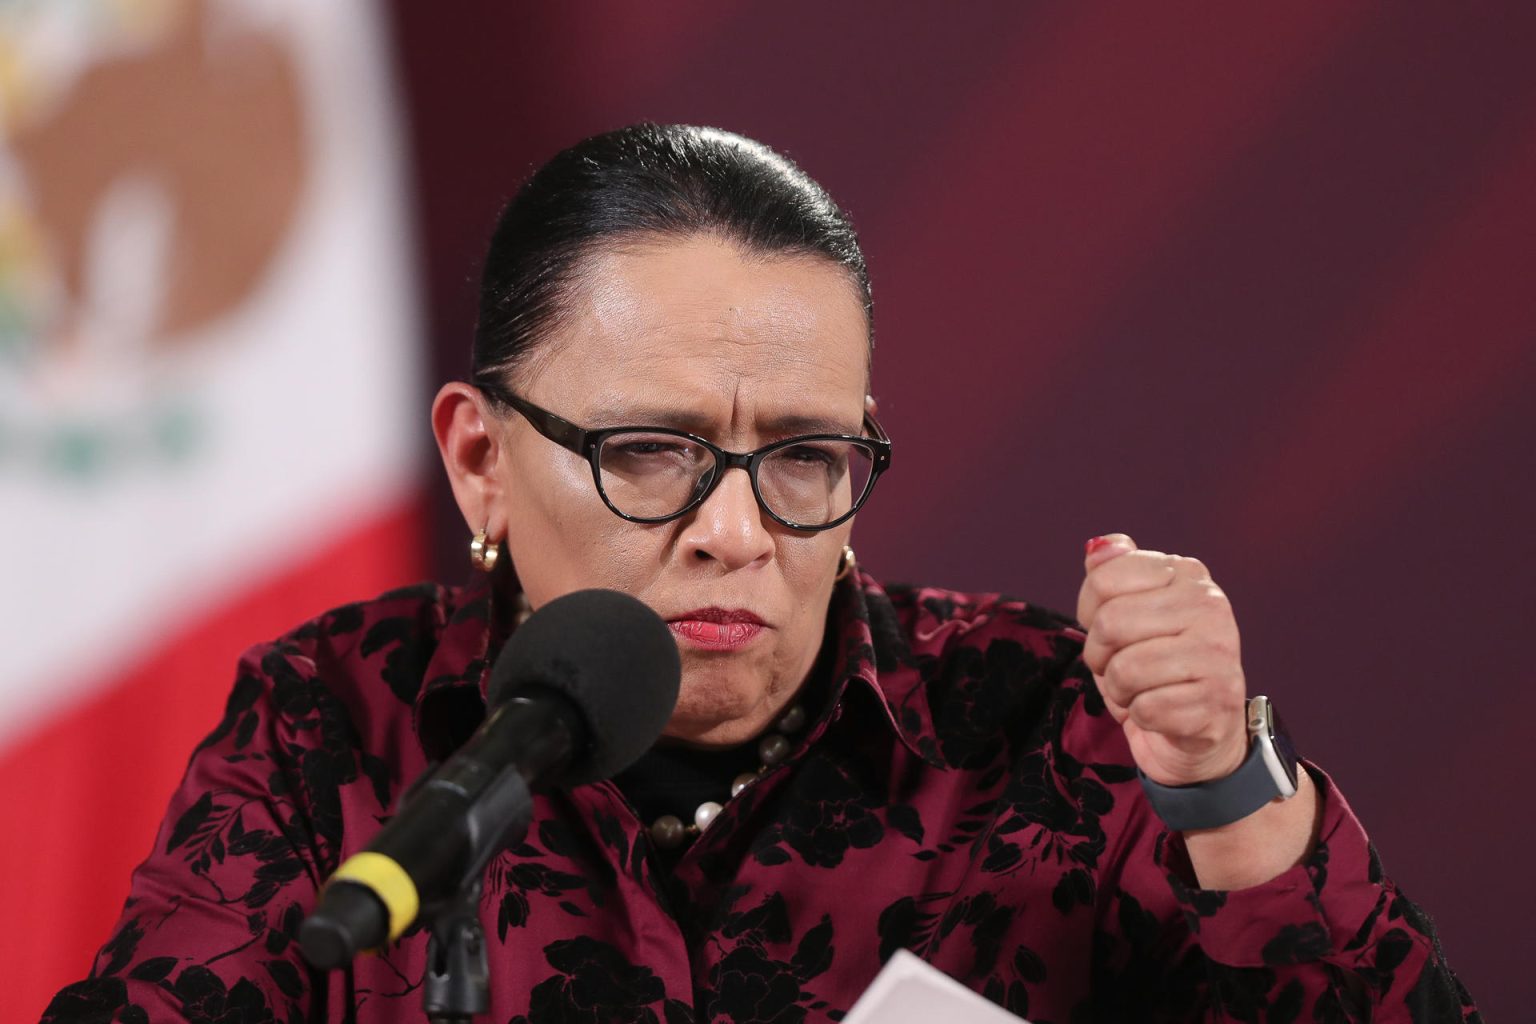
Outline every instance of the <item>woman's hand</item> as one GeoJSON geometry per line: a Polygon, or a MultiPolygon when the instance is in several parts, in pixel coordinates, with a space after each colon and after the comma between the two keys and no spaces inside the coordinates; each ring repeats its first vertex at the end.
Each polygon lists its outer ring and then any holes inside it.
{"type": "Polygon", "coordinates": [[[1172,787],[1222,778],[1240,767],[1249,747],[1244,715],[1246,691],[1237,626],[1229,601],[1199,560],[1138,549],[1130,536],[1112,533],[1089,541],[1076,615],[1088,632],[1083,656],[1111,713],[1123,726],[1137,765],[1154,781],[1172,787]]]}
{"type": "MultiPolygon", "coordinates": [[[[1077,616],[1088,632],[1083,654],[1109,710],[1124,729],[1135,762],[1146,775],[1162,785],[1187,785],[1221,778],[1234,772],[1246,757],[1249,743],[1245,718],[1246,685],[1241,664],[1238,630],[1230,604],[1203,564],[1194,559],[1137,549],[1131,537],[1112,533],[1089,542],[1077,616]]],[[[1307,771],[1301,771],[1295,798],[1273,801],[1247,817],[1220,828],[1185,832],[1186,847],[1199,884],[1208,889],[1240,889],[1266,882],[1304,860],[1316,842],[1321,806],[1307,771]]]]}

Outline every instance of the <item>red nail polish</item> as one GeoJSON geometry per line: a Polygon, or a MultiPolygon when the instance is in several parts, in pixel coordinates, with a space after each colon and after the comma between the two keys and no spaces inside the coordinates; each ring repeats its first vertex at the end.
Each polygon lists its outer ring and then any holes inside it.
{"type": "Polygon", "coordinates": [[[1110,543],[1109,536],[1098,536],[1087,540],[1085,547],[1085,554],[1090,555],[1102,548],[1110,543]]]}

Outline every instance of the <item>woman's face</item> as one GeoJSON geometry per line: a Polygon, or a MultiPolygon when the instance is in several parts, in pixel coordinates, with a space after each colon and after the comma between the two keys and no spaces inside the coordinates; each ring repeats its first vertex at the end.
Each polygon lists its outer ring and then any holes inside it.
{"type": "MultiPolygon", "coordinates": [[[[823,258],[747,256],[732,243],[702,236],[684,240],[655,240],[601,256],[590,265],[559,326],[513,383],[520,396],[586,429],[630,425],[669,426],[695,433],[730,451],[748,451],[787,436],[816,432],[861,433],[868,373],[866,319],[846,272],[823,258]]],[[[499,442],[490,515],[492,537],[501,534],[532,608],[579,588],[606,587],[637,596],[672,625],[684,665],[680,699],[665,734],[696,745],[741,743],[766,728],[806,680],[821,646],[829,597],[852,522],[815,534],[785,528],[760,511],[746,471],[730,470],[702,506],[675,521],[646,525],[619,519],[598,496],[587,461],[543,437],[517,414],[486,422],[499,442]],[[698,624],[711,610],[749,613],[763,624],[722,637],[719,627],[698,624]]]]}

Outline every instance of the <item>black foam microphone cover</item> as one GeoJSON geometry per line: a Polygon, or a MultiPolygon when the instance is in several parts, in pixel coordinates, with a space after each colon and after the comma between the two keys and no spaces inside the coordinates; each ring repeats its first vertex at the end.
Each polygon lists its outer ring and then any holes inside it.
{"type": "Polygon", "coordinates": [[[615,590],[592,589],[569,593],[542,606],[514,632],[492,669],[486,695],[493,708],[529,687],[559,691],[576,705],[585,720],[589,742],[562,774],[560,784],[569,786],[608,778],[629,766],[650,748],[672,715],[680,687],[681,664],[676,641],[666,623],[641,601],[615,590]]]}

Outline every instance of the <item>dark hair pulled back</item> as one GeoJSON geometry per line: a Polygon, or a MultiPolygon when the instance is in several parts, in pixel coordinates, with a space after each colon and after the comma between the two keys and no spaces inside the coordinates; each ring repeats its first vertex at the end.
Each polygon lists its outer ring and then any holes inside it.
{"type": "Polygon", "coordinates": [[[641,236],[719,235],[761,255],[817,255],[845,268],[872,325],[870,285],[865,261],[849,219],[821,186],[781,154],[743,136],[712,128],[644,123],[593,136],[559,153],[533,174],[503,211],[488,249],[481,284],[479,314],[473,347],[472,372],[475,383],[503,384],[556,322],[585,262],[608,246],[641,236]]]}

